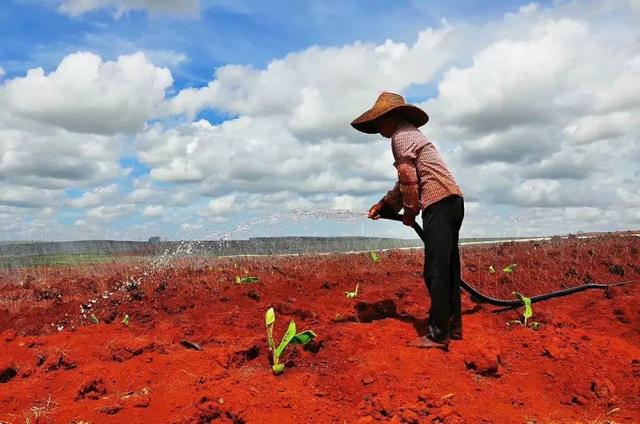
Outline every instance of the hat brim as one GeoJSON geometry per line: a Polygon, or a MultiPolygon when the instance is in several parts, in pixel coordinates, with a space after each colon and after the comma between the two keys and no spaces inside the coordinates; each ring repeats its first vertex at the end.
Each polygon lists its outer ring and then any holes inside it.
{"type": "Polygon", "coordinates": [[[351,123],[351,126],[357,130],[369,134],[374,134],[379,133],[379,131],[376,120],[382,116],[393,111],[397,111],[402,113],[410,123],[417,127],[423,126],[428,122],[429,118],[426,112],[416,106],[409,104],[402,105],[398,105],[386,110],[379,110],[371,109],[365,112],[351,123]]]}

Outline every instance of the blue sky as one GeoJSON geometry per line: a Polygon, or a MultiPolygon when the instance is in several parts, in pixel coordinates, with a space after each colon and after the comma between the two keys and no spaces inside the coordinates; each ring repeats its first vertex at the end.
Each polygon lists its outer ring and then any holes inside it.
{"type": "Polygon", "coordinates": [[[10,0],[5,2],[0,10],[0,35],[3,39],[0,54],[7,76],[20,74],[29,67],[40,66],[47,70],[53,69],[65,55],[80,50],[91,50],[108,59],[142,50],[166,50],[186,54],[186,62],[175,68],[176,88],[201,85],[209,80],[215,67],[230,63],[239,63],[262,67],[272,60],[293,51],[299,51],[313,45],[333,46],[351,43],[356,40],[378,43],[390,38],[396,41],[412,42],[417,32],[427,27],[437,25],[443,18],[451,21],[478,22],[498,17],[530,2],[517,0],[493,2],[478,2],[474,0],[429,2],[405,0],[391,3],[383,0],[367,1],[292,1],[238,2],[237,7],[231,2],[201,1],[200,17],[176,16],[159,13],[151,15],[145,10],[132,10],[115,20],[111,8],[100,8],[77,17],[66,16],[58,11],[59,1],[33,0],[10,0]]]}
{"type": "MultiPolygon", "coordinates": [[[[384,90],[396,90],[435,116],[427,129],[461,183],[471,214],[462,232],[468,236],[503,235],[512,231],[512,216],[521,215],[521,230],[532,234],[562,232],[568,216],[576,218],[575,230],[603,229],[615,222],[625,227],[636,227],[640,218],[632,211],[640,195],[632,185],[639,169],[634,165],[636,133],[626,125],[637,104],[623,101],[624,89],[602,86],[589,67],[577,73],[590,53],[603,52],[610,78],[634,92],[638,70],[637,9],[632,2],[605,3],[586,1],[527,2],[523,1],[299,1],[169,0],[163,8],[151,1],[111,0],[8,0],[0,8],[0,104],[7,105],[0,119],[0,138],[6,153],[0,171],[5,197],[0,196],[0,222],[11,228],[6,237],[23,238],[49,231],[48,238],[128,237],[130,233],[176,237],[219,234],[255,217],[266,216],[275,207],[365,210],[394,184],[388,149],[377,139],[353,133],[348,124],[384,90]],[[617,146],[610,160],[617,164],[610,196],[600,201],[588,191],[603,170],[589,158],[605,144],[617,146]],[[594,85],[593,92],[602,96],[600,107],[587,106],[584,87],[594,85]],[[595,132],[603,119],[617,122],[616,130],[595,132]],[[532,105],[522,100],[530,89],[540,97],[532,105]],[[38,165],[26,166],[17,158],[39,157],[38,165]],[[524,125],[519,116],[533,113],[531,123],[524,125]],[[42,67],[42,77],[27,71],[42,67]],[[561,77],[575,72],[574,83],[561,77]],[[578,190],[577,201],[565,199],[578,190]],[[485,185],[474,184],[480,175],[485,185]],[[535,146],[526,141],[543,139],[535,146]],[[546,63],[556,53],[558,61],[546,63]],[[615,49],[606,48],[615,39],[615,49]]],[[[362,226],[338,221],[316,227],[315,234],[361,234],[362,226]]],[[[367,222],[364,230],[371,235],[411,236],[396,226],[367,222]]],[[[287,232],[274,228],[246,232],[248,236],[287,232]]]]}

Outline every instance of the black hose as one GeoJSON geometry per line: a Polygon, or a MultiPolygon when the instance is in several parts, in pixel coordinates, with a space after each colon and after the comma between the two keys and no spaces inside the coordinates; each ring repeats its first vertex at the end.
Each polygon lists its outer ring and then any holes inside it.
{"type": "MultiPolygon", "coordinates": [[[[613,286],[618,286],[630,283],[636,280],[627,281],[610,284],[606,284],[590,283],[534,296],[529,299],[534,303],[550,299],[564,296],[591,289],[607,289],[613,286]]],[[[486,303],[497,306],[507,307],[508,309],[517,307],[522,305],[522,301],[518,299],[498,299],[485,295],[461,279],[461,287],[467,291],[471,295],[473,300],[478,303],[486,303]]],[[[380,218],[398,221],[402,221],[404,216],[383,208],[380,212],[380,218]]],[[[423,242],[426,242],[424,232],[421,226],[416,221],[411,226],[423,242]]]]}

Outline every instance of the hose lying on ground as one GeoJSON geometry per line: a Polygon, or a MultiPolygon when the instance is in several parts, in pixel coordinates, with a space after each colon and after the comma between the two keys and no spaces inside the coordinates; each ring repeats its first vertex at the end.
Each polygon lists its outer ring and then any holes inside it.
{"type": "MultiPolygon", "coordinates": [[[[564,296],[591,289],[609,289],[610,287],[628,284],[636,280],[629,280],[622,282],[607,284],[590,283],[542,294],[536,296],[530,297],[531,303],[534,303],[550,299],[564,296]]],[[[469,293],[474,301],[478,303],[486,303],[497,306],[502,306],[511,309],[522,305],[522,301],[518,299],[498,299],[483,294],[473,287],[461,279],[461,287],[469,293]]],[[[402,215],[383,208],[380,212],[380,218],[398,221],[403,221],[402,215]]],[[[423,229],[418,223],[414,222],[412,228],[425,243],[425,237],[423,229]]]]}

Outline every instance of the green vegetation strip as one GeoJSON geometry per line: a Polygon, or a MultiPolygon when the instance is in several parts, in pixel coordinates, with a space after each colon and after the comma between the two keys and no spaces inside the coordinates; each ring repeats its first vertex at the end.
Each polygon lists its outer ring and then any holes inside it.
{"type": "Polygon", "coordinates": [[[72,266],[86,264],[92,264],[109,263],[114,261],[123,262],[134,262],[144,258],[143,256],[117,255],[109,253],[62,253],[60,254],[37,255],[21,256],[0,256],[0,269],[5,269],[24,268],[42,266],[72,266]]]}

